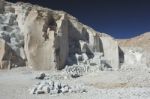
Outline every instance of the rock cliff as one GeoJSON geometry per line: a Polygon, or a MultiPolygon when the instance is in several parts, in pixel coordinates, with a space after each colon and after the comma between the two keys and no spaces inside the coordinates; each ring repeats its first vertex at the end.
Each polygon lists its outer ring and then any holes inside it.
{"type": "MultiPolygon", "coordinates": [[[[6,42],[13,50],[22,60],[27,63],[26,65],[34,69],[39,70],[62,69],[67,65],[72,65],[89,61],[93,61],[96,57],[95,53],[100,53],[96,55],[98,55],[100,61],[103,60],[105,64],[109,67],[115,70],[119,69],[120,62],[119,55],[119,47],[117,41],[109,35],[102,33],[100,33],[85,25],[81,23],[75,18],[67,13],[62,11],[56,11],[38,6],[20,2],[16,3],[17,4],[1,1],[1,5],[0,12],[1,12],[0,17],[0,37],[6,41],[6,42]]],[[[97,61],[96,65],[101,65],[97,61]]]]}

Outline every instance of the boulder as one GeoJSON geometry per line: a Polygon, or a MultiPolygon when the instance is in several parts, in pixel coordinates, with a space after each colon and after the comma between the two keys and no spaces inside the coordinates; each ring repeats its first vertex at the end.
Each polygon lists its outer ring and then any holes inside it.
{"type": "Polygon", "coordinates": [[[8,68],[9,69],[13,67],[20,66],[25,66],[25,64],[21,57],[20,57],[9,47],[5,41],[6,40],[0,39],[0,69],[7,69],[8,68]]]}
{"type": "Polygon", "coordinates": [[[119,63],[119,52],[118,45],[117,40],[116,42],[113,38],[107,37],[100,37],[101,40],[103,45],[104,57],[106,60],[108,65],[114,70],[118,70],[120,68],[119,65],[120,61],[119,63]]]}
{"type": "Polygon", "coordinates": [[[45,73],[41,73],[40,75],[35,78],[38,79],[42,80],[46,77],[45,73]]]}

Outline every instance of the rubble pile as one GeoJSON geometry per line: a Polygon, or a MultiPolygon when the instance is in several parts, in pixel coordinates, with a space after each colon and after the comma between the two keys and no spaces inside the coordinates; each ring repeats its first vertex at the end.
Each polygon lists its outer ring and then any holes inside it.
{"type": "Polygon", "coordinates": [[[84,58],[86,54],[84,54],[80,55],[76,54],[77,64],[71,65],[73,66],[68,66],[68,64],[65,68],[65,71],[74,78],[80,77],[81,76],[87,73],[95,72],[104,71],[111,71],[112,69],[112,67],[108,64],[106,63],[108,63],[107,59],[104,58],[103,53],[94,53],[94,57],[90,59],[88,58],[84,58]],[[80,59],[84,60],[85,61],[80,61],[80,59]]]}
{"type": "Polygon", "coordinates": [[[39,83],[34,85],[33,88],[29,89],[30,94],[51,94],[51,95],[56,94],[60,94],[63,93],[61,94],[70,93],[81,93],[86,92],[86,89],[84,89],[83,85],[79,85],[71,86],[67,84],[62,83],[58,81],[45,80],[41,82],[39,82],[39,83]]]}

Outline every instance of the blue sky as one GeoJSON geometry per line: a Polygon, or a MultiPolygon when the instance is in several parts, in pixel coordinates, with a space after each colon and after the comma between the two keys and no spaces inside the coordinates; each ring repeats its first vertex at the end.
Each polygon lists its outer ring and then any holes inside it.
{"type": "MultiPolygon", "coordinates": [[[[79,19],[79,21],[91,27],[100,32],[103,32],[113,36],[113,37],[118,38],[130,38],[146,32],[150,31],[150,0],[19,0],[22,1],[29,2],[51,8],[52,9],[59,10],[63,10],[69,13],[79,19]]],[[[17,1],[15,0],[7,0],[10,1],[17,1]]]]}

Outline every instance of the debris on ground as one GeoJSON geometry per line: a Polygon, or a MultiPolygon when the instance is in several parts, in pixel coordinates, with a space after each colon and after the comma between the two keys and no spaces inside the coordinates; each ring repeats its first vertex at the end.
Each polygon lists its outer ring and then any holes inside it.
{"type": "Polygon", "coordinates": [[[43,82],[39,82],[39,83],[34,85],[33,88],[29,89],[30,94],[51,94],[51,95],[56,94],[60,94],[63,93],[61,94],[70,93],[80,93],[87,92],[83,85],[79,85],[71,86],[67,84],[62,83],[58,81],[41,81],[43,82]]]}

